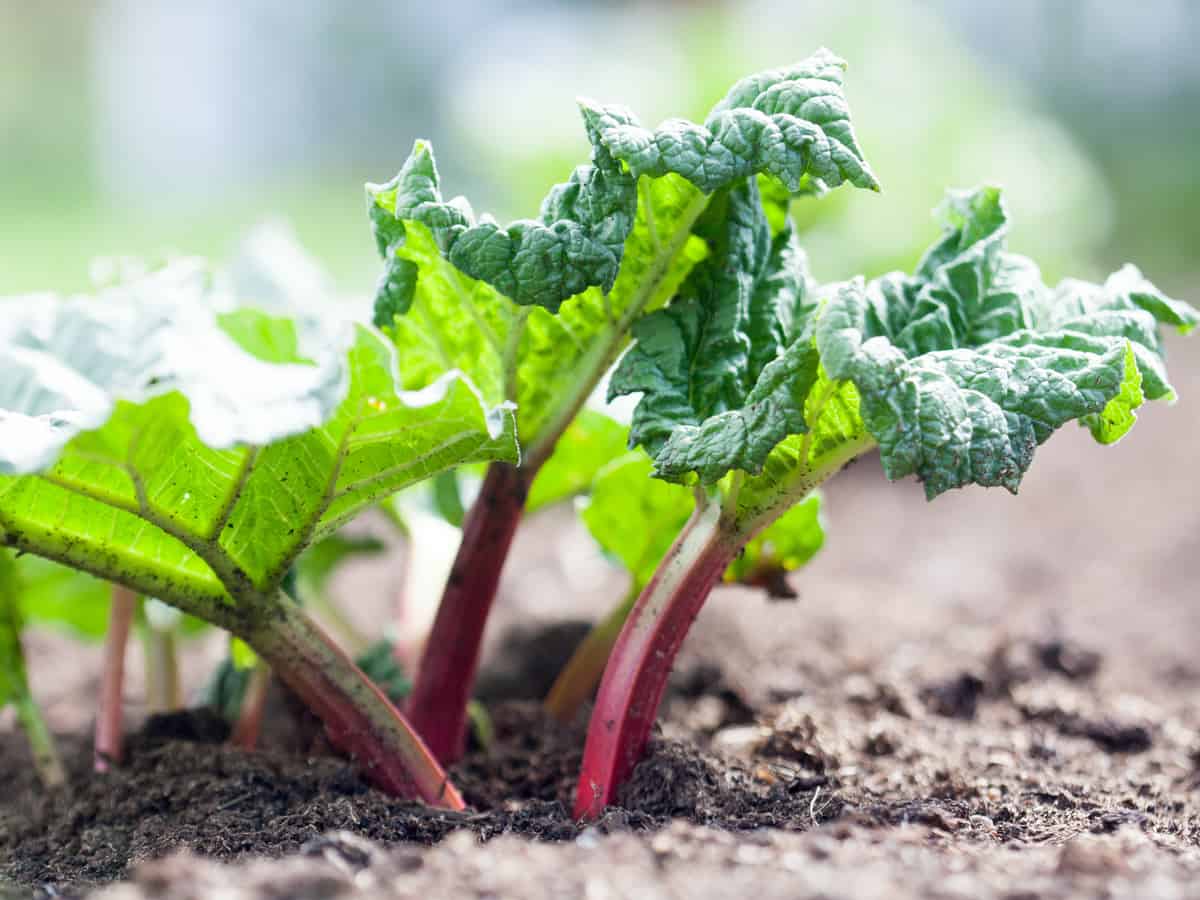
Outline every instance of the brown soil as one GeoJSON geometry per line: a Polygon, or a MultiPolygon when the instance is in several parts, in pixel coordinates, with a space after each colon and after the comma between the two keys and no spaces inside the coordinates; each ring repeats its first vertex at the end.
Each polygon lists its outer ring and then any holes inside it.
{"type": "MultiPolygon", "coordinates": [[[[719,590],[696,624],[660,718],[660,735],[622,800],[598,825],[582,828],[566,814],[580,755],[581,731],[542,720],[533,704],[504,699],[536,696],[574,633],[564,617],[595,617],[623,587],[561,510],[535,518],[521,534],[502,598],[484,693],[494,706],[498,738],[491,750],[476,750],[452,773],[477,811],[456,816],[390,800],[367,788],[345,761],[282,747],[249,756],[223,747],[210,719],[195,715],[153,721],[131,741],[128,766],[102,779],[88,773],[85,740],[69,739],[73,775],[69,793],[48,797],[30,783],[20,740],[0,735],[0,889],[53,896],[120,878],[105,897],[656,898],[1055,900],[1059,898],[1200,898],[1200,672],[1194,649],[1200,625],[1200,480],[1193,475],[1200,434],[1200,351],[1177,355],[1181,408],[1148,410],[1130,439],[1111,449],[1096,448],[1082,432],[1065,433],[1042,449],[1019,499],[975,489],[924,503],[917,485],[885,485],[873,460],[861,463],[828,490],[830,546],[794,583],[799,599],[774,603],[740,588],[719,590]]],[[[96,653],[39,635],[32,667],[56,728],[78,736],[87,727],[96,653]]],[[[346,586],[355,606],[371,593],[374,575],[346,586]]],[[[202,673],[212,657],[203,647],[189,655],[190,673],[202,673]]]]}

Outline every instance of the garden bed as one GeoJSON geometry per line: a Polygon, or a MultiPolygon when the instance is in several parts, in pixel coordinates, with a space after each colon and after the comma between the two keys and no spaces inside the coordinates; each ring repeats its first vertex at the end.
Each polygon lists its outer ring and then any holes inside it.
{"type": "MultiPolygon", "coordinates": [[[[367,787],[347,762],[326,754],[311,728],[291,729],[253,756],[223,746],[220,727],[201,714],[153,720],[130,742],[128,766],[103,779],[88,772],[86,688],[68,705],[50,702],[51,720],[81,735],[68,745],[72,774],[69,792],[49,799],[33,785],[20,738],[7,734],[0,748],[0,878],[51,897],[125,879],[108,896],[200,897],[367,896],[992,898],[1200,896],[1200,808],[1197,804],[1200,670],[1194,663],[1200,498],[1193,481],[1170,485],[1161,473],[1187,469],[1194,417],[1149,411],[1139,436],[1109,451],[1094,449],[1084,434],[1068,435],[1045,448],[1017,503],[998,492],[961,491],[926,506],[914,484],[880,490],[877,462],[867,460],[829,490],[830,530],[856,539],[836,542],[794,582],[802,595],[790,603],[770,602],[742,589],[724,589],[701,615],[660,718],[660,733],[618,808],[589,828],[568,816],[582,745],[582,729],[552,725],[526,700],[501,699],[538,690],[571,629],[529,627],[565,596],[578,596],[576,614],[600,610],[620,579],[573,588],[562,571],[595,563],[547,549],[569,514],[536,517],[518,540],[519,577],[507,580],[494,634],[518,637],[494,642],[485,685],[499,733],[490,753],[475,749],[452,773],[474,811],[454,815],[391,800],[367,787]]],[[[80,665],[84,681],[94,654],[42,639],[33,653],[35,670],[80,665]]]]}

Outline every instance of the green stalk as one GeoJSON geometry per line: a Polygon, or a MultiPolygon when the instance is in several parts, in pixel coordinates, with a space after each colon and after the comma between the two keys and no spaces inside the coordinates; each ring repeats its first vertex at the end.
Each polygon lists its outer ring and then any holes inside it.
{"type": "Polygon", "coordinates": [[[178,637],[175,629],[163,630],[147,623],[142,630],[142,638],[146,683],[146,707],[149,714],[159,714],[179,709],[182,705],[182,689],[178,663],[178,637]]]}
{"type": "Polygon", "coordinates": [[[68,540],[49,528],[0,531],[0,542],[53,559],[123,586],[125,594],[144,593],[228,631],[246,641],[324,722],[334,744],[361,762],[366,776],[387,793],[453,809],[463,809],[462,798],[403,716],[327,635],[283,591],[260,591],[216,542],[193,538],[161,517],[148,520],[195,551],[222,583],[219,591],[200,579],[178,577],[116,554],[101,553],[79,541],[68,540]]]}
{"type": "Polygon", "coordinates": [[[0,708],[10,703],[15,707],[19,723],[26,735],[39,776],[46,786],[55,787],[64,783],[65,775],[55,742],[30,691],[24,651],[22,643],[23,617],[19,596],[21,589],[17,568],[12,553],[0,548],[0,708]]]}
{"type": "Polygon", "coordinates": [[[623,626],[640,594],[642,585],[634,584],[621,602],[610,611],[608,615],[594,626],[581,642],[556,679],[543,704],[547,713],[562,723],[572,722],[581,708],[593,695],[601,679],[606,664],[623,626]]]}
{"type": "Polygon", "coordinates": [[[23,695],[15,701],[17,716],[32,751],[35,766],[44,785],[51,788],[62,786],[66,780],[65,771],[54,739],[46,724],[41,711],[27,688],[23,695]]]}

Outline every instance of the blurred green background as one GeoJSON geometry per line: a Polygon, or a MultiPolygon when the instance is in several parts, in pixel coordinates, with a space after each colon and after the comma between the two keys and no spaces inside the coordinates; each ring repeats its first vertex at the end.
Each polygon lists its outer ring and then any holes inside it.
{"type": "Polygon", "coordinates": [[[268,217],[286,219],[349,296],[366,294],[378,271],[364,213],[362,183],[391,176],[417,136],[433,139],[446,189],[501,217],[532,216],[545,189],[587,156],[573,98],[580,93],[629,105],[648,123],[673,114],[700,118],[737,76],[799,59],[824,44],[849,60],[848,89],[862,144],[885,188],[880,197],[845,191],[795,205],[815,270],[825,280],[908,265],[935,232],[929,213],[945,188],[993,180],[1008,189],[1015,220],[1014,249],[1035,252],[1052,280],[1064,274],[1098,275],[1129,259],[1177,295],[1196,300],[1200,139],[1200,4],[1183,0],[943,0],[911,5],[903,2],[467,2],[439,5],[371,0],[203,0],[185,5],[146,0],[0,0],[0,295],[43,289],[78,290],[88,286],[93,259],[106,256],[227,255],[248,228],[268,217]]]}

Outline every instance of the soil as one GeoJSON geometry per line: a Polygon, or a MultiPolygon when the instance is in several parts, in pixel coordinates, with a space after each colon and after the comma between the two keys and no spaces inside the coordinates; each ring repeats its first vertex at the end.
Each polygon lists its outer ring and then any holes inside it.
{"type": "MultiPolygon", "coordinates": [[[[69,789],[49,797],[30,780],[23,743],[0,718],[0,896],[206,897],[551,898],[798,898],[810,900],[1200,898],[1200,671],[1194,648],[1200,624],[1200,479],[1195,478],[1200,350],[1178,346],[1180,409],[1148,409],[1131,438],[1112,448],[1099,449],[1081,432],[1063,433],[1042,449],[1019,498],[975,489],[924,503],[918,484],[885,485],[875,461],[864,460],[827,491],[830,546],[791,582],[799,598],[782,602],[745,589],[721,588],[705,608],[685,648],[650,751],[615,809],[588,828],[568,816],[585,723],[564,727],[542,718],[534,701],[587,620],[623,591],[620,578],[597,556],[566,510],[550,510],[526,523],[504,584],[481,688],[497,729],[491,748],[475,748],[452,773],[473,811],[454,815],[391,800],[370,789],[346,762],[290,735],[251,755],[223,745],[224,724],[198,711],[148,720],[130,736],[126,765],[102,778],[89,773],[87,739],[98,654],[52,635],[33,635],[33,675],[71,762],[69,789]]],[[[376,573],[348,574],[340,590],[367,623],[376,573]]],[[[218,649],[201,643],[187,653],[185,675],[199,684],[218,649]]],[[[131,727],[139,726],[137,665],[129,686],[131,727]]]]}

